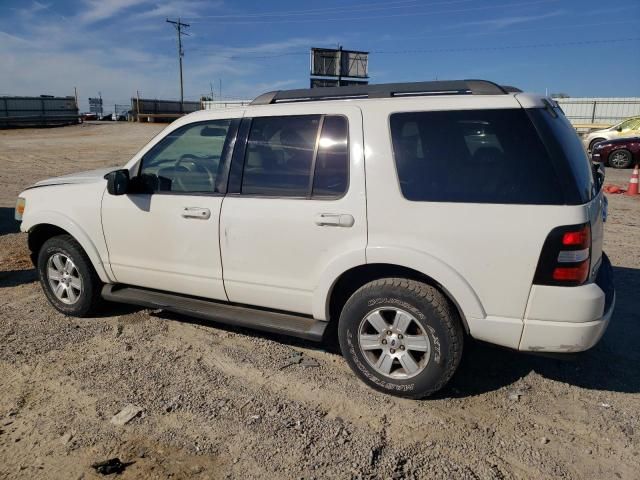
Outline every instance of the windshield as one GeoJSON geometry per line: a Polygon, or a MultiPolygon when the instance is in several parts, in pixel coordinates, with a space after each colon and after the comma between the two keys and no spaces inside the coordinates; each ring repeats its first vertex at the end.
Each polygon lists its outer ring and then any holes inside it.
{"type": "Polygon", "coordinates": [[[630,118],[610,128],[613,130],[618,130],[618,129],[622,131],[633,130],[637,128],[640,123],[640,118],[630,118]]]}

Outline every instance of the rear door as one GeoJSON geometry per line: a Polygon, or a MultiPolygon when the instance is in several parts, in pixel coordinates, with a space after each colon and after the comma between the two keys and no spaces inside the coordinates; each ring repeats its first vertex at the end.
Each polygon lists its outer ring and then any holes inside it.
{"type": "Polygon", "coordinates": [[[311,315],[313,293],[322,275],[336,259],[348,253],[355,256],[360,263],[365,264],[366,232],[366,213],[361,112],[357,107],[313,105],[297,106],[257,108],[251,110],[251,118],[243,119],[238,138],[247,140],[235,150],[231,170],[228,193],[223,204],[221,216],[221,248],[225,288],[230,301],[311,315]]]}

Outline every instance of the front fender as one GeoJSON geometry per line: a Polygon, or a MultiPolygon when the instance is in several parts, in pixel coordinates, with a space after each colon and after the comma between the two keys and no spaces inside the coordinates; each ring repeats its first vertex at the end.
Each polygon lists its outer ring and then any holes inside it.
{"type": "Polygon", "coordinates": [[[101,281],[107,283],[111,283],[116,280],[110,276],[101,259],[97,247],[88,234],[75,222],[67,216],[59,212],[45,210],[26,215],[21,224],[21,231],[29,233],[35,226],[46,224],[55,226],[64,230],[70,234],[81,246],[89,258],[101,281]]]}

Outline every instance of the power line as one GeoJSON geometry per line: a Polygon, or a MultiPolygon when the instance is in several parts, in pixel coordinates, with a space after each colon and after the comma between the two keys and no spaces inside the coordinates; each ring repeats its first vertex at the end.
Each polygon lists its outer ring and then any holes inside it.
{"type": "Polygon", "coordinates": [[[188,33],[182,31],[182,27],[190,27],[190,24],[182,23],[178,17],[177,21],[169,20],[167,17],[166,22],[172,24],[173,24],[177,32],[178,46],[179,69],[180,73],[180,93],[181,105],[184,101],[183,86],[183,72],[182,59],[184,55],[184,51],[182,47],[182,40],[181,42],[182,35],[188,35],[188,33]]]}
{"type": "Polygon", "coordinates": [[[505,45],[481,47],[444,48],[432,49],[398,50],[389,50],[371,51],[371,53],[382,54],[403,54],[426,53],[470,51],[502,50],[536,48],[543,48],[569,46],[601,44],[605,44],[626,41],[635,41],[640,40],[640,36],[633,38],[606,39],[598,40],[592,40],[561,42],[553,42],[523,45],[505,45]]]}
{"type": "MultiPolygon", "coordinates": [[[[467,37],[477,37],[501,34],[512,34],[517,33],[572,29],[597,26],[605,26],[627,24],[635,24],[636,22],[632,20],[620,20],[622,21],[604,22],[598,22],[550,27],[540,27],[489,32],[479,32],[460,34],[434,35],[412,35],[389,38],[385,38],[377,39],[377,41],[392,41],[410,39],[433,39],[452,38],[463,39],[467,37]]],[[[258,58],[268,58],[303,55],[309,55],[308,51],[283,52],[273,51],[265,51],[262,49],[253,49],[242,46],[228,46],[226,45],[219,48],[224,49],[229,53],[224,54],[216,55],[224,58],[245,58],[245,54],[257,54],[264,53],[265,55],[258,58]],[[242,51],[242,53],[234,54],[229,52],[235,50],[242,51]]],[[[211,52],[210,47],[202,46],[194,46],[192,50],[205,53],[211,52]]],[[[246,55],[250,58],[254,58],[252,55],[246,55]]]]}
{"type": "Polygon", "coordinates": [[[217,15],[205,15],[194,17],[185,17],[191,19],[205,18],[218,19],[251,18],[274,17],[301,16],[326,14],[327,13],[351,13],[361,11],[379,10],[394,9],[412,7],[417,3],[421,6],[425,6],[444,5],[460,3],[467,3],[475,0],[450,0],[425,4],[417,0],[401,0],[397,1],[362,4],[357,4],[341,7],[330,7],[318,9],[287,11],[275,11],[251,13],[239,14],[217,15]],[[403,4],[401,5],[393,5],[395,4],[403,4]]]}
{"type": "Polygon", "coordinates": [[[513,29],[488,32],[479,32],[460,34],[434,35],[421,35],[395,36],[392,38],[382,38],[377,41],[386,41],[409,40],[418,39],[423,40],[449,38],[460,38],[507,34],[511,35],[515,33],[533,32],[557,30],[563,30],[587,27],[616,25],[625,24],[636,24],[637,22],[633,20],[622,20],[611,22],[600,22],[565,25],[549,27],[541,27],[518,29],[513,29]]]}
{"type": "MultiPolygon", "coordinates": [[[[435,11],[398,13],[390,14],[362,16],[351,16],[328,18],[322,18],[322,22],[333,21],[358,21],[372,19],[383,19],[412,16],[431,16],[439,14],[458,13],[464,13],[472,11],[481,11],[500,8],[504,9],[523,6],[535,5],[552,2],[556,2],[559,0],[534,0],[522,2],[493,5],[488,5],[477,7],[470,7],[462,9],[455,9],[435,11]]],[[[304,18],[302,19],[258,20],[246,19],[209,19],[219,23],[223,22],[230,25],[249,24],[273,24],[296,23],[311,23],[318,22],[319,18],[308,19],[304,18]]],[[[207,21],[206,17],[189,17],[196,19],[194,23],[203,22],[207,21]],[[198,21],[199,18],[204,18],[205,20],[198,21]]]]}
{"type": "MultiPolygon", "coordinates": [[[[477,51],[544,48],[555,47],[591,45],[596,44],[607,44],[626,41],[635,41],[640,40],[640,37],[630,38],[607,39],[561,42],[553,42],[519,45],[500,45],[492,46],[462,47],[427,49],[386,50],[371,50],[370,54],[404,54],[427,53],[450,52],[477,51]]],[[[209,55],[231,60],[242,59],[267,59],[288,56],[294,56],[309,55],[309,51],[298,51],[294,52],[278,53],[264,55],[218,55],[214,53],[209,53],[209,55]]]]}

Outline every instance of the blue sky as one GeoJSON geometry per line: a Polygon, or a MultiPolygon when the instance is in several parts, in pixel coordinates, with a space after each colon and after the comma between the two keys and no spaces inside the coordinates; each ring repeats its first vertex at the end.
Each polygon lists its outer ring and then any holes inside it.
{"type": "Polygon", "coordinates": [[[322,2],[198,0],[0,0],[0,95],[72,94],[77,86],[82,110],[87,108],[87,98],[101,92],[106,104],[127,103],[138,89],[144,97],[179,98],[176,35],[173,27],[165,22],[166,17],[179,17],[191,24],[189,37],[184,38],[185,99],[197,99],[213,87],[216,94],[222,79],[222,96],[229,98],[250,98],[270,89],[308,87],[309,47],[333,47],[340,43],[347,49],[370,50],[370,74],[372,83],[465,78],[484,78],[538,92],[565,92],[573,96],[640,96],[640,0],[620,0],[609,4],[600,0],[352,0],[326,0],[322,2]]]}

